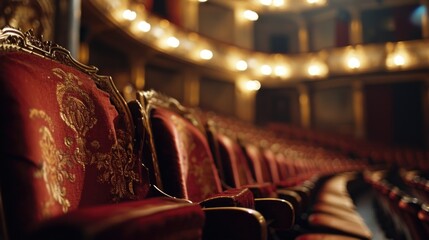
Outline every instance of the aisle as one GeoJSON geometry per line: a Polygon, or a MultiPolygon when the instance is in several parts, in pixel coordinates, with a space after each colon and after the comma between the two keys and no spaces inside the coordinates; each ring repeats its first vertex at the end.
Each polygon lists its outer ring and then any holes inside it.
{"type": "Polygon", "coordinates": [[[383,232],[378,223],[376,218],[375,213],[374,207],[372,203],[373,199],[373,195],[371,191],[370,190],[366,190],[359,195],[355,201],[356,206],[359,213],[364,219],[367,225],[373,234],[373,240],[384,240],[389,239],[385,237],[383,232]]]}

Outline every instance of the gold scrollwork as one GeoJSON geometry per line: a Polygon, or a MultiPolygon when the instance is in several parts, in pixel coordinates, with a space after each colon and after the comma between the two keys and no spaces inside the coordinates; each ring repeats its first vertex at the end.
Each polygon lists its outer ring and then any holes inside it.
{"type": "Polygon", "coordinates": [[[69,171],[70,160],[68,155],[57,149],[52,134],[54,129],[50,123],[52,123],[51,119],[43,110],[30,109],[30,118],[40,118],[46,121],[51,128],[44,126],[40,127],[39,131],[41,136],[39,142],[42,152],[43,164],[41,169],[35,173],[35,176],[43,178],[48,192],[52,199],[44,203],[43,210],[44,208],[44,214],[49,216],[50,212],[49,210],[53,203],[55,201],[62,206],[62,211],[67,212],[70,207],[70,202],[66,197],[66,190],[63,184],[64,180],[67,180],[71,182],[75,181],[76,176],[69,171]]]}
{"type": "Polygon", "coordinates": [[[179,145],[180,151],[182,155],[183,162],[181,162],[182,171],[186,180],[188,174],[192,174],[195,178],[197,184],[201,187],[203,198],[207,197],[217,191],[214,183],[210,181],[210,177],[208,177],[213,175],[210,168],[211,164],[209,157],[206,153],[202,153],[201,155],[197,155],[199,150],[195,151],[196,147],[192,134],[186,129],[186,125],[185,120],[172,115],[171,120],[176,127],[177,131],[179,135],[179,145]],[[189,173],[189,168],[191,165],[193,169],[191,173],[189,173]]]}
{"type": "Polygon", "coordinates": [[[59,114],[63,122],[74,132],[74,136],[65,136],[63,141],[65,152],[58,149],[52,134],[54,131],[54,125],[50,117],[45,111],[37,109],[30,109],[30,119],[38,118],[43,120],[47,123],[39,129],[41,136],[39,144],[42,150],[43,164],[41,170],[36,173],[35,177],[43,178],[48,192],[52,199],[44,204],[44,212],[49,214],[49,209],[56,202],[62,207],[62,211],[67,212],[71,205],[67,197],[67,193],[64,181],[74,182],[76,178],[75,174],[71,173],[73,164],[79,164],[84,172],[87,165],[95,165],[101,172],[98,177],[99,182],[107,183],[111,185],[111,192],[114,202],[124,198],[134,198],[134,183],[139,182],[139,175],[135,171],[135,160],[132,149],[132,136],[119,128],[109,132],[108,136],[99,136],[97,137],[112,139],[113,143],[109,151],[105,152],[100,152],[100,140],[93,140],[87,145],[87,132],[94,127],[98,121],[95,115],[95,109],[93,99],[79,87],[84,83],[77,76],[71,73],[67,73],[63,70],[59,68],[53,68],[52,73],[61,80],[57,83],[56,93],[60,110],[59,114]]]}

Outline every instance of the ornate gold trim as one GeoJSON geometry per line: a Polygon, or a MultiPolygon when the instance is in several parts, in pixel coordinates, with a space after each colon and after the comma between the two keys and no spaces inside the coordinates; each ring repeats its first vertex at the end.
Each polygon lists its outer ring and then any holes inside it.
{"type": "MultiPolygon", "coordinates": [[[[99,89],[109,94],[110,100],[118,113],[117,123],[120,127],[106,137],[110,137],[114,142],[110,151],[105,153],[89,153],[84,139],[85,133],[97,123],[94,114],[94,106],[89,96],[80,90],[78,86],[80,80],[74,74],[64,72],[61,68],[53,69],[52,73],[64,82],[57,85],[57,100],[60,107],[60,117],[77,135],[65,137],[63,144],[69,148],[72,144],[77,145],[78,154],[88,155],[84,158],[77,156],[68,156],[84,167],[89,164],[94,165],[102,172],[99,177],[99,181],[112,185],[111,192],[114,202],[123,198],[135,198],[134,184],[140,181],[139,174],[133,170],[136,165],[137,151],[133,144],[135,135],[133,121],[130,110],[109,76],[96,75],[98,70],[95,66],[87,66],[75,60],[66,49],[49,41],[43,41],[34,36],[32,31],[23,33],[19,30],[10,27],[0,28],[0,52],[24,52],[36,55],[40,57],[50,59],[71,67],[89,76],[99,89]],[[76,93],[78,98],[65,96],[69,91],[76,93]],[[89,159],[84,162],[79,162],[79,159],[89,159]]],[[[56,159],[63,157],[55,154],[55,144],[49,136],[54,130],[50,117],[43,110],[33,109],[30,113],[30,118],[38,117],[44,120],[47,126],[40,129],[42,136],[40,144],[46,152],[46,160],[49,154],[54,154],[53,159],[59,160],[52,164],[62,164],[61,159],[56,159]]],[[[47,187],[54,200],[62,206],[65,213],[71,205],[65,197],[65,190],[60,182],[54,182],[47,187]]],[[[46,178],[59,174],[64,175],[61,179],[68,178],[62,172],[56,173],[49,169],[45,169],[38,175],[48,182],[46,178]]],[[[98,140],[90,143],[95,150],[99,144],[98,140]]],[[[73,177],[68,180],[74,181],[73,177]]]]}
{"type": "Polygon", "coordinates": [[[125,121],[126,128],[134,138],[132,117],[126,103],[115,86],[110,76],[97,75],[98,69],[94,66],[88,66],[79,62],[72,57],[69,51],[59,45],[49,41],[44,41],[34,35],[32,29],[24,33],[12,27],[5,27],[0,30],[0,51],[23,51],[56,61],[76,69],[90,76],[101,90],[109,93],[111,100],[116,107],[118,112],[125,121]]]}

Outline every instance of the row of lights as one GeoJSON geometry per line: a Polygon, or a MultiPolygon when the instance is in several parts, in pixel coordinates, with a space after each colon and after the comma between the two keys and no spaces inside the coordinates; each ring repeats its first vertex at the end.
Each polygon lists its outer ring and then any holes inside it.
{"type": "MultiPolygon", "coordinates": [[[[148,32],[152,31],[152,33],[155,37],[160,38],[164,35],[164,30],[160,27],[153,27],[150,23],[145,20],[140,20],[142,21],[138,21],[135,25],[138,30],[144,33],[148,33],[148,32]]],[[[177,48],[181,45],[181,41],[176,37],[174,36],[170,36],[165,39],[165,43],[168,47],[173,48],[177,48]]],[[[136,17],[138,17],[136,12],[129,9],[127,9],[122,12],[122,18],[128,21],[132,22],[138,18],[136,17]]],[[[205,60],[209,60],[213,58],[213,53],[211,50],[207,49],[201,49],[199,53],[199,58],[205,60]]]]}
{"type": "MultiPolygon", "coordinates": [[[[131,24],[139,31],[145,33],[151,32],[156,39],[164,39],[164,44],[170,48],[177,49],[183,42],[190,41],[186,39],[182,40],[172,34],[168,37],[162,38],[166,32],[166,28],[162,23],[152,26],[147,20],[141,20],[134,22],[138,17],[136,12],[129,9],[122,11],[122,18],[133,23],[131,24]]],[[[251,59],[247,61],[243,59],[238,59],[232,65],[235,70],[241,72],[247,71],[250,68],[254,70],[259,70],[259,74],[263,76],[272,76],[284,79],[288,78],[291,74],[291,67],[283,63],[283,64],[273,66],[269,64],[263,64],[259,66],[253,63],[251,59]]],[[[309,77],[318,78],[326,76],[329,71],[327,65],[320,61],[311,61],[307,68],[307,73],[309,77]]],[[[406,55],[398,52],[389,55],[386,61],[386,65],[390,68],[393,67],[399,67],[404,66],[407,62],[406,55]]],[[[347,57],[346,65],[349,70],[357,70],[362,67],[362,62],[364,59],[359,58],[357,54],[352,49],[347,57]]],[[[203,60],[211,60],[214,56],[214,52],[207,48],[201,48],[198,53],[198,57],[203,60]]],[[[252,91],[258,90],[260,87],[260,82],[256,80],[249,80],[245,85],[245,89],[252,91]]]]}
{"type": "MultiPolygon", "coordinates": [[[[284,0],[259,0],[259,3],[262,5],[266,6],[281,7],[285,5],[286,3],[286,1],[284,0]]],[[[322,4],[326,1],[322,0],[305,0],[308,4],[313,5],[318,4],[322,4]]]]}

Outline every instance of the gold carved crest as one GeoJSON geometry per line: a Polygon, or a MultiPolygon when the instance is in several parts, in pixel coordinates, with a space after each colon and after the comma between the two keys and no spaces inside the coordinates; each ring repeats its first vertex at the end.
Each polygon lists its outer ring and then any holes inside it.
{"type": "Polygon", "coordinates": [[[83,84],[82,80],[72,73],[68,73],[59,68],[55,68],[51,71],[59,80],[56,89],[57,100],[59,107],[59,114],[63,122],[74,132],[74,136],[65,136],[61,143],[56,143],[52,135],[55,130],[50,116],[47,115],[45,111],[38,109],[30,109],[30,118],[40,118],[47,124],[39,128],[40,136],[39,144],[42,150],[43,166],[41,170],[36,173],[36,177],[40,177],[44,180],[48,192],[52,199],[45,204],[45,210],[53,205],[53,200],[62,207],[62,211],[67,212],[70,207],[70,202],[67,198],[67,191],[64,185],[66,181],[73,183],[76,176],[69,172],[77,164],[81,166],[84,172],[87,165],[94,165],[99,170],[98,181],[110,185],[113,200],[117,201],[124,198],[134,198],[134,184],[139,181],[139,175],[134,171],[135,167],[135,161],[132,150],[131,135],[120,129],[109,131],[109,135],[97,136],[98,140],[87,141],[87,133],[99,122],[95,113],[95,106],[92,97],[79,87],[83,84]],[[113,141],[109,151],[101,153],[100,144],[105,137],[113,141]],[[58,144],[64,144],[60,148],[58,144]],[[67,149],[63,151],[59,149],[67,149]]]}

